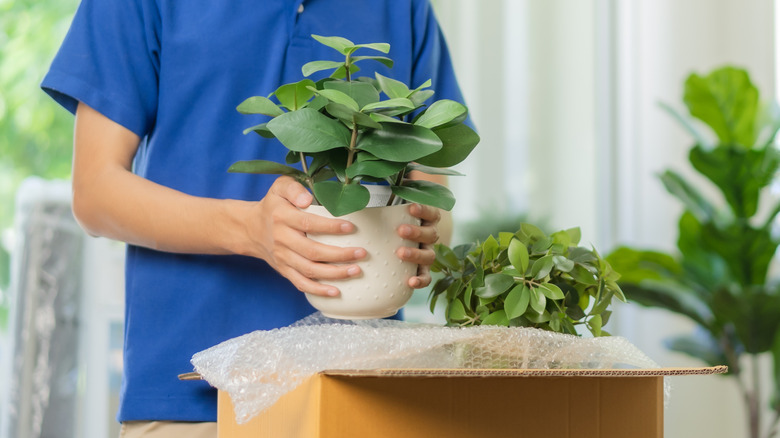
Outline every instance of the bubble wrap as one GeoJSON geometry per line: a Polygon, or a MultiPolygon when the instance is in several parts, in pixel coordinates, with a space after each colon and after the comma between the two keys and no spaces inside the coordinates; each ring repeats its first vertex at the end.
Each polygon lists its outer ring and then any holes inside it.
{"type": "Polygon", "coordinates": [[[415,324],[392,320],[374,320],[350,321],[331,319],[316,313],[288,327],[266,331],[257,331],[227,341],[194,355],[192,361],[196,371],[213,386],[228,393],[234,405],[237,423],[242,424],[274,404],[281,396],[295,388],[310,376],[325,370],[341,369],[356,370],[398,368],[427,369],[466,369],[484,368],[551,369],[658,368],[657,364],[622,337],[585,338],[530,328],[486,326],[465,327],[461,328],[426,324],[415,324]]]}

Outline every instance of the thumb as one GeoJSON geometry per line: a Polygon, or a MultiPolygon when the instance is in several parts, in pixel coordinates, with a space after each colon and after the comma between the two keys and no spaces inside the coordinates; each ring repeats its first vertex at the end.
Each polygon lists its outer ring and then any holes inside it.
{"type": "Polygon", "coordinates": [[[302,209],[310,206],[313,200],[313,197],[305,187],[294,179],[288,176],[281,176],[276,180],[272,186],[272,192],[288,201],[297,207],[302,209]]]}

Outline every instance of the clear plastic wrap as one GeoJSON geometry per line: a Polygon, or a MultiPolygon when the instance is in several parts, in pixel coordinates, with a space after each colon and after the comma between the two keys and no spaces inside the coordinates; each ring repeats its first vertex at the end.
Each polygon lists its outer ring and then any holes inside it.
{"type": "Polygon", "coordinates": [[[339,369],[357,370],[399,368],[424,369],[475,369],[482,368],[553,369],[658,368],[657,364],[622,337],[587,338],[561,334],[536,329],[487,326],[461,328],[387,320],[350,321],[330,319],[316,313],[291,326],[268,331],[257,331],[229,340],[193,356],[192,363],[199,374],[213,386],[228,393],[234,405],[237,423],[244,423],[276,402],[281,396],[295,388],[309,377],[321,371],[339,369]]]}

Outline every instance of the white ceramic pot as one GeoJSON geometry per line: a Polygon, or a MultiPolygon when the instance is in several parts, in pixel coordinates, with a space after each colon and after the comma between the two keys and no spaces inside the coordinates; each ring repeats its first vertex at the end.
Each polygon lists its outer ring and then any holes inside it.
{"type": "MultiPolygon", "coordinates": [[[[344,247],[363,247],[367,252],[367,256],[357,263],[363,272],[358,276],[343,280],[322,281],[338,288],[341,292],[339,297],[327,297],[307,294],[307,300],[327,317],[342,319],[369,319],[393,316],[408,302],[412,295],[412,289],[407,285],[408,279],[416,274],[418,265],[400,260],[395,251],[402,246],[415,247],[419,244],[401,238],[396,231],[400,224],[419,224],[419,219],[408,214],[408,204],[388,206],[371,207],[340,217],[355,224],[356,231],[348,235],[325,235],[309,234],[308,238],[329,245],[344,247]]],[[[322,206],[311,206],[304,211],[327,217],[334,217],[322,206]]]]}

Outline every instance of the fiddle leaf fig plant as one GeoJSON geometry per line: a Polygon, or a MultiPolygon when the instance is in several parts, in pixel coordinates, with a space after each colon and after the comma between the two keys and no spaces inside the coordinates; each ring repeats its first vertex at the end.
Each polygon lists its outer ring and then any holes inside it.
{"type": "Polygon", "coordinates": [[[240,113],[272,117],[269,121],[248,128],[245,133],[254,132],[266,138],[276,138],[289,150],[285,164],[263,160],[238,161],[230,167],[229,172],[289,175],[310,189],[316,201],[336,217],[360,210],[367,206],[370,196],[363,183],[390,185],[392,192],[388,205],[404,200],[450,210],[455,204],[454,196],[446,187],[432,182],[408,179],[408,173],[414,171],[439,175],[461,175],[448,168],[463,161],[479,142],[479,136],[465,122],[468,111],[464,105],[447,99],[426,103],[434,94],[429,80],[413,88],[399,81],[377,73],[370,77],[355,77],[360,70],[356,64],[371,60],[392,68],[392,59],[379,55],[356,55],[357,51],[387,54],[391,47],[385,43],[356,44],[344,38],[311,35],[318,42],[339,52],[344,60],[317,60],[306,63],[301,69],[304,77],[326,70],[332,71],[329,77],[316,81],[305,78],[297,82],[283,85],[266,97],[256,96],[248,98],[236,108],[240,113]]]}
{"type": "Polygon", "coordinates": [[[448,324],[458,326],[487,325],[520,326],[533,327],[562,333],[577,334],[577,325],[585,325],[594,336],[610,335],[603,328],[612,314],[609,308],[613,298],[626,301],[617,281],[620,276],[595,250],[578,246],[580,235],[580,228],[564,230],[548,235],[534,225],[523,223],[517,233],[501,232],[497,240],[492,234],[485,241],[461,245],[451,248],[441,244],[435,246],[436,260],[430,269],[441,274],[432,289],[429,299],[432,313],[439,298],[443,297],[447,303],[445,315],[448,324]]]}
{"type": "Polygon", "coordinates": [[[684,208],[679,218],[679,234],[676,251],[670,253],[649,249],[618,247],[607,258],[623,275],[619,283],[630,300],[645,306],[662,308],[687,318],[697,327],[694,332],[682,334],[666,341],[669,349],[694,357],[709,365],[728,364],[729,374],[737,383],[748,412],[748,429],[750,438],[776,437],[780,426],[780,288],[770,269],[780,243],[776,228],[780,204],[771,194],[771,187],[780,168],[780,154],[774,141],[780,126],[780,114],[777,105],[763,105],[747,71],[727,65],[705,75],[691,74],[685,82],[683,99],[690,116],[678,112],[668,105],[663,106],[690,133],[694,143],[689,150],[689,163],[709,184],[709,190],[701,190],[698,184],[674,170],[667,170],[659,176],[667,191],[679,200],[684,208]],[[773,382],[764,381],[758,371],[760,356],[771,356],[774,367],[773,382]],[[772,393],[771,413],[761,406],[765,390],[772,393]],[[762,431],[762,417],[766,412],[772,415],[768,430],[762,431]],[[750,366],[751,372],[745,373],[742,366],[750,366]],[[708,126],[710,135],[700,129],[708,126]]]}

